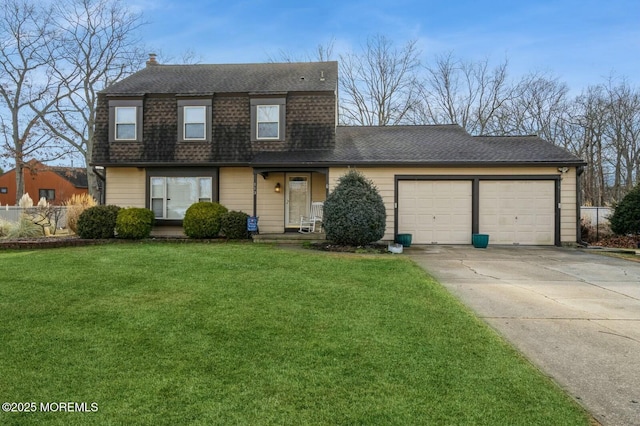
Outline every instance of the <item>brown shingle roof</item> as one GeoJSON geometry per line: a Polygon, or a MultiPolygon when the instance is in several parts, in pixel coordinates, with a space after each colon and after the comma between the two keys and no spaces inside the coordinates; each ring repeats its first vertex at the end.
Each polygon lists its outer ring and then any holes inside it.
{"type": "Polygon", "coordinates": [[[218,93],[271,93],[297,91],[336,91],[337,85],[338,63],[333,61],[330,62],[280,63],[242,64],[163,65],[152,65],[105,89],[101,92],[110,95],[141,95],[147,93],[192,95],[218,93]]]}

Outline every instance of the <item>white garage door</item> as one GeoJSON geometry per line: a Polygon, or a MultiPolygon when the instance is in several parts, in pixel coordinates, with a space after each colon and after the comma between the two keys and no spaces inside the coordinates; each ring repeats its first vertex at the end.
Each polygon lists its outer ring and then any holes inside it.
{"type": "Polygon", "coordinates": [[[479,189],[479,233],[489,234],[489,244],[551,245],[555,244],[555,181],[481,181],[479,189]]]}
{"type": "Polygon", "coordinates": [[[419,244],[470,244],[472,231],[472,185],[470,181],[399,181],[398,186],[398,233],[407,233],[412,234],[412,243],[419,244]]]}

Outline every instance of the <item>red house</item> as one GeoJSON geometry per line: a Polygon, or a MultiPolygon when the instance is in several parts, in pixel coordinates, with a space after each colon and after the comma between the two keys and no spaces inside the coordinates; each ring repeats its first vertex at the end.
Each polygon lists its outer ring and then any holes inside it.
{"type": "MultiPolygon", "coordinates": [[[[49,166],[41,163],[36,160],[30,160],[25,164],[24,173],[25,190],[36,204],[44,196],[51,204],[59,205],[75,194],[81,194],[88,193],[88,187],[86,169],[82,168],[49,166]]],[[[16,171],[13,169],[0,176],[0,205],[15,205],[16,199],[16,171]]]]}

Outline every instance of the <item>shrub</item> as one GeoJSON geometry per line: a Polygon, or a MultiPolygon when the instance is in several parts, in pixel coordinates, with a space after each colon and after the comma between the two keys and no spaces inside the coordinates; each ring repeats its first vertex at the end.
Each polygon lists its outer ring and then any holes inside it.
{"type": "Polygon", "coordinates": [[[328,240],[338,244],[361,246],[380,240],[384,234],[386,226],[386,210],[382,199],[372,181],[357,171],[351,170],[340,178],[334,190],[327,198],[324,204],[323,224],[328,240]]]}
{"type": "Polygon", "coordinates": [[[214,202],[198,202],[193,204],[187,209],[183,222],[184,233],[191,238],[214,238],[218,236],[221,226],[221,216],[228,211],[226,207],[214,202]]]}
{"type": "Polygon", "coordinates": [[[92,239],[113,238],[118,212],[121,209],[117,206],[111,205],[97,205],[84,210],[79,217],[77,223],[77,234],[82,238],[92,239]]]}
{"type": "Polygon", "coordinates": [[[151,210],[143,208],[127,208],[118,210],[115,229],[116,233],[119,238],[132,239],[139,239],[148,238],[151,232],[155,219],[154,214],[151,210]]]}
{"type": "Polygon", "coordinates": [[[637,185],[615,206],[613,214],[609,218],[610,227],[613,232],[618,235],[635,234],[640,234],[640,185],[637,185]]]}
{"type": "Polygon", "coordinates": [[[86,193],[83,194],[75,194],[63,203],[67,207],[66,212],[66,226],[75,233],[77,233],[77,221],[82,212],[88,208],[96,205],[97,204],[94,198],[86,193]]]}
{"type": "Polygon", "coordinates": [[[223,214],[221,218],[221,231],[224,236],[229,239],[245,239],[249,238],[249,234],[247,230],[247,220],[249,215],[240,211],[230,211],[223,214]]]}

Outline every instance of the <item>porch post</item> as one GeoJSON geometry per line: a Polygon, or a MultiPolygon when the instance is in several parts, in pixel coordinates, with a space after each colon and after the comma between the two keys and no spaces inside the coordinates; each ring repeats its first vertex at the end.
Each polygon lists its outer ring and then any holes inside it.
{"type": "Polygon", "coordinates": [[[253,169],[253,216],[257,218],[257,173],[255,169],[253,169]]]}

